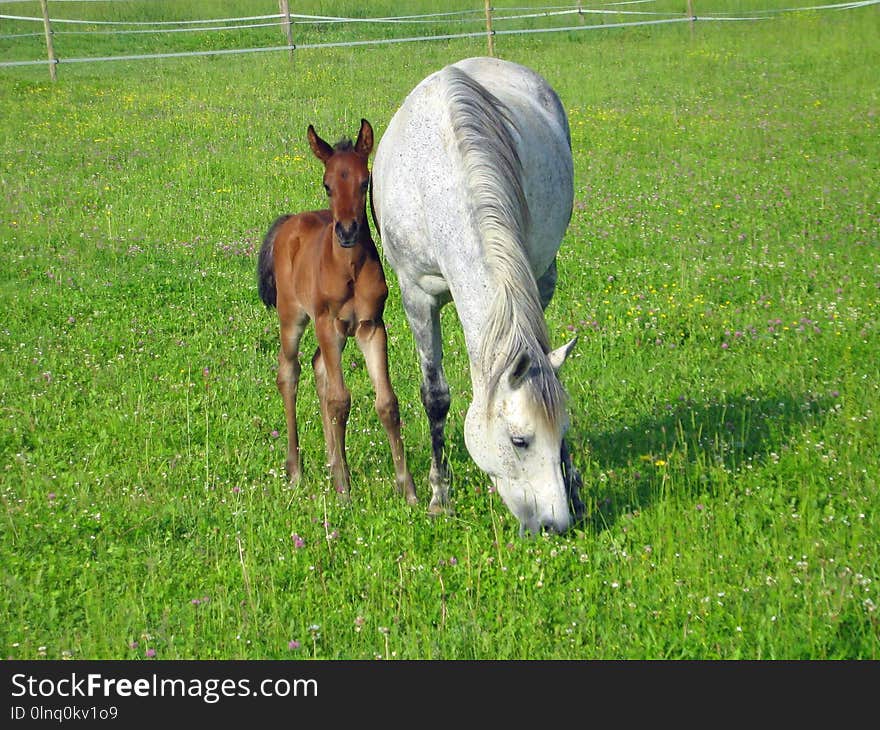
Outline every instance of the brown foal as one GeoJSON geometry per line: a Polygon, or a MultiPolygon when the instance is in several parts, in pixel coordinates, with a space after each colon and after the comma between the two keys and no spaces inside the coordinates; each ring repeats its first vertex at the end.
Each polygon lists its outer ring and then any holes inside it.
{"type": "Polygon", "coordinates": [[[308,142],[314,154],[324,165],[323,183],[329,199],[330,209],[280,216],[266,234],[259,254],[258,281],[260,297],[267,307],[276,306],[280,324],[280,348],[276,383],[284,404],[288,432],[287,473],[292,483],[301,479],[302,463],[297,430],[296,403],[300,373],[299,344],[308,323],[313,320],[318,347],[312,361],[320,404],[329,467],[335,490],[345,496],[350,492],[350,474],[345,451],[346,428],[352,398],[344,382],[341,359],[348,337],[354,337],[363,355],[376,396],[375,407],[389,440],[396,476],[396,487],[411,505],[417,502],[413,479],[407,467],[401,434],[398,400],[390,382],[387,355],[387,336],[382,314],[388,292],[382,266],[366,217],[366,199],[370,178],[368,160],[373,148],[373,129],[363,118],[355,144],[345,138],[332,147],[317,135],[312,125],[308,127],[308,142]]]}

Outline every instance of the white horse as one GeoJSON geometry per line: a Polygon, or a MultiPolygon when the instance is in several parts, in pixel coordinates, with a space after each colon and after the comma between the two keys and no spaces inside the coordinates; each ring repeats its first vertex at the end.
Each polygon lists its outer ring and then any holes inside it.
{"type": "Polygon", "coordinates": [[[556,254],[573,210],[573,171],[569,125],[558,96],[540,75],[520,65],[492,58],[470,58],[448,66],[424,79],[408,96],[389,124],[376,151],[373,172],[373,206],[383,250],[399,281],[403,304],[418,349],[422,373],[421,398],[430,423],[432,444],[430,512],[448,510],[449,472],[444,453],[444,428],[450,404],[449,388],[442,365],[440,307],[453,300],[463,328],[469,358],[473,396],[465,422],[465,443],[474,462],[489,475],[505,504],[520,522],[520,532],[566,531],[584,510],[578,494],[579,480],[563,437],[568,426],[565,393],[557,375],[575,340],[552,351],[543,311],[555,293],[556,254]]]}

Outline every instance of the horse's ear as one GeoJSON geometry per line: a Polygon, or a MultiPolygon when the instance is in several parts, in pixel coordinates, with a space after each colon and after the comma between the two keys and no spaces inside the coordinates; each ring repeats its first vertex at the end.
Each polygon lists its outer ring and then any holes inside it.
{"type": "Polygon", "coordinates": [[[309,144],[316,157],[324,163],[333,155],[333,148],[315,132],[313,125],[309,124],[307,133],[309,144]]]}
{"type": "Polygon", "coordinates": [[[523,352],[516,361],[508,377],[508,381],[511,389],[517,389],[522,383],[531,368],[531,358],[527,352],[523,352]]]}
{"type": "Polygon", "coordinates": [[[548,354],[549,361],[554,370],[554,372],[558,374],[564,362],[574,347],[578,339],[576,335],[571,341],[548,354]]]}
{"type": "Polygon", "coordinates": [[[355,151],[359,154],[365,157],[369,156],[373,148],[374,140],[373,130],[369,122],[365,119],[361,119],[361,125],[355,145],[355,151]]]}

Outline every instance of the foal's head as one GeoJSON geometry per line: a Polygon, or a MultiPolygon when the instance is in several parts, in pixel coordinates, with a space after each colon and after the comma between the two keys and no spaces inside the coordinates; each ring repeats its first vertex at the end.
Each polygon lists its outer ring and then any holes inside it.
{"type": "Polygon", "coordinates": [[[325,165],[323,183],[329,199],[329,206],[334,220],[334,237],[342,247],[349,248],[356,244],[362,232],[368,225],[365,214],[365,206],[370,177],[367,161],[373,147],[374,140],[372,126],[363,118],[355,144],[348,139],[343,139],[332,147],[317,134],[311,124],[308,128],[308,141],[313,152],[325,165]]]}

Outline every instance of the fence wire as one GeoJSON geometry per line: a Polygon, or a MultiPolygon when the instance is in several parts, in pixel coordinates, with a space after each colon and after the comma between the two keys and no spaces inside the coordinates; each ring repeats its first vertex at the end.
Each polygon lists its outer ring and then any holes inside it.
{"type": "MultiPolygon", "coordinates": [[[[158,59],[274,52],[329,48],[353,47],[475,38],[479,37],[589,31],[695,22],[736,22],[765,20],[785,13],[830,10],[849,10],[880,4],[880,0],[855,0],[840,3],[749,11],[748,15],[722,12],[702,15],[685,15],[638,9],[625,11],[621,6],[643,5],[654,0],[626,0],[596,8],[572,6],[528,7],[491,10],[491,24],[577,15],[581,22],[575,25],[534,28],[496,28],[450,33],[380,38],[187,51],[61,58],[26,60],[0,61],[0,67],[158,59]],[[584,18],[588,15],[640,16],[645,19],[586,25],[584,18]]],[[[243,30],[287,25],[346,24],[394,25],[444,23],[486,23],[485,7],[468,10],[413,15],[355,18],[351,17],[277,13],[266,15],[169,21],[109,21],[50,17],[51,36],[94,34],[154,34],[243,30]],[[89,26],[91,30],[56,30],[51,26],[89,26]]],[[[45,24],[42,17],[0,14],[0,20],[45,24]]],[[[43,31],[0,35],[0,39],[10,40],[43,36],[43,31]]],[[[3,5],[25,0],[3,0],[3,5]]],[[[85,0],[104,3],[109,0],[85,0]]],[[[66,0],[53,0],[52,5],[66,0]]]]}

